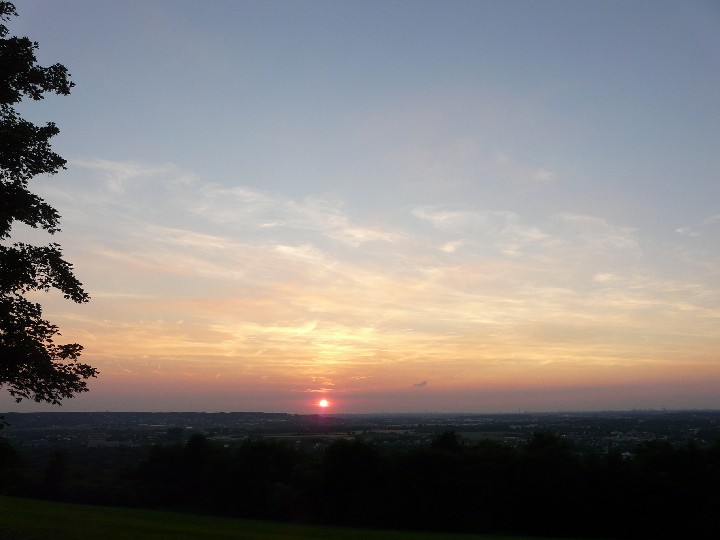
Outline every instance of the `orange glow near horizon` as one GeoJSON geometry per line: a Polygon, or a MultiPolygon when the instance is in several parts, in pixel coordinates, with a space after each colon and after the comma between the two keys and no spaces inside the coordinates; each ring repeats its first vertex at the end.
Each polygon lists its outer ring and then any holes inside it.
{"type": "MultiPolygon", "coordinates": [[[[260,244],[168,228],[154,230],[165,251],[161,259],[133,244],[123,250],[80,253],[72,260],[87,273],[86,285],[95,300],[87,305],[70,305],[59,295],[29,294],[43,305],[48,318],[62,329],[62,341],[84,344],[82,360],[99,369],[100,379],[91,381],[92,391],[65,406],[101,410],[112,408],[290,411],[294,412],[431,411],[466,411],[663,406],[713,407],[720,382],[718,312],[709,301],[711,288],[629,271],[622,275],[597,272],[595,244],[602,243],[607,227],[586,218],[583,224],[598,226],[596,243],[585,245],[583,236],[548,241],[544,257],[495,254],[472,255],[465,262],[452,259],[452,251],[396,246],[401,263],[380,267],[362,255],[362,244],[354,249],[359,258],[303,244],[260,244]],[[105,275],[125,275],[122,282],[108,283],[105,275]],[[341,405],[319,396],[343,396],[341,405]],[[243,252],[242,261],[225,259],[235,252],[243,252]],[[556,261],[576,260],[572,270],[556,261]]],[[[629,232],[611,229],[619,237],[629,232]]],[[[632,245],[632,234],[622,245],[632,245]]]]}

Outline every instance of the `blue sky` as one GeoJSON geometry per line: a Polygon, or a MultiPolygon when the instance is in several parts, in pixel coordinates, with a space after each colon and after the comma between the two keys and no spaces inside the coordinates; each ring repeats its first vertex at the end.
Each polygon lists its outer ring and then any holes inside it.
{"type": "MultiPolygon", "coordinates": [[[[89,393],[66,403],[68,410],[284,410],[307,413],[324,396],[337,412],[549,410],[648,407],[720,407],[720,98],[720,8],[716,2],[227,2],[29,1],[20,2],[10,30],[38,41],[40,63],[65,63],[77,85],[71,96],[24,104],[22,114],[36,121],[55,121],[61,129],[54,148],[69,161],[68,171],[34,185],[64,216],[59,239],[94,301],[75,307],[52,296],[42,299],[50,319],[87,348],[83,357],[102,371],[89,393]]],[[[17,237],[46,241],[43,235],[17,228],[17,237]]]]}

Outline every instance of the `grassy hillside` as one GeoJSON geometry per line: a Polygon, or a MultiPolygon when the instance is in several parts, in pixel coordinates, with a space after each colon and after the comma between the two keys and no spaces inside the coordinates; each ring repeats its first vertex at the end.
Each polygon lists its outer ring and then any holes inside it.
{"type": "Polygon", "coordinates": [[[118,540],[180,540],[184,539],[221,540],[286,540],[315,539],[340,540],[440,540],[444,539],[463,540],[500,540],[497,536],[458,535],[357,530],[326,527],[318,527],[209,517],[186,514],[119,508],[114,508],[66,504],[9,497],[0,497],[0,537],[4,540],[87,540],[91,539],[118,540]]]}

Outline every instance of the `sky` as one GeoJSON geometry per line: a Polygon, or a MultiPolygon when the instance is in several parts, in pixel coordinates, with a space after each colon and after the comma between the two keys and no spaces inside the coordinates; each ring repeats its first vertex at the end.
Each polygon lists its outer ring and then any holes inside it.
{"type": "MultiPolygon", "coordinates": [[[[269,411],[313,414],[325,398],[332,413],[397,412],[498,412],[720,407],[720,31],[720,3],[708,1],[361,1],[161,1],[19,0],[10,32],[39,41],[38,62],[66,64],[76,85],[71,95],[21,104],[20,114],[36,123],[54,121],[61,130],[52,148],[69,161],[66,172],[33,180],[30,187],[60,211],[62,231],[54,236],[15,225],[13,241],[58,242],[93,300],[78,306],[54,293],[37,296],[65,341],[84,344],[83,360],[101,371],[87,392],[63,403],[66,411],[269,411]]],[[[17,406],[3,390],[0,411],[58,410],[26,401],[17,406]]]]}

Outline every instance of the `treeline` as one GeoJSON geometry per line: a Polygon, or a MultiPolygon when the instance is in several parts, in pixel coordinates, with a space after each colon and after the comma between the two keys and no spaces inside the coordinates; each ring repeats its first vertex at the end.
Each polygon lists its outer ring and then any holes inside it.
{"type": "Polygon", "coordinates": [[[640,445],[630,460],[618,454],[575,454],[561,439],[550,433],[536,433],[524,447],[515,448],[488,440],[467,446],[452,432],[444,432],[430,446],[410,451],[388,451],[362,440],[336,440],[320,452],[302,452],[285,443],[262,439],[227,448],[196,434],[183,445],[158,446],[141,455],[120,449],[91,449],[55,452],[43,463],[22,464],[22,458],[7,443],[0,441],[0,489],[12,494],[86,503],[169,509],[240,517],[366,527],[461,532],[614,538],[703,537],[717,528],[717,513],[720,506],[720,444],[704,450],[693,446],[678,448],[659,441],[640,445]]]}

